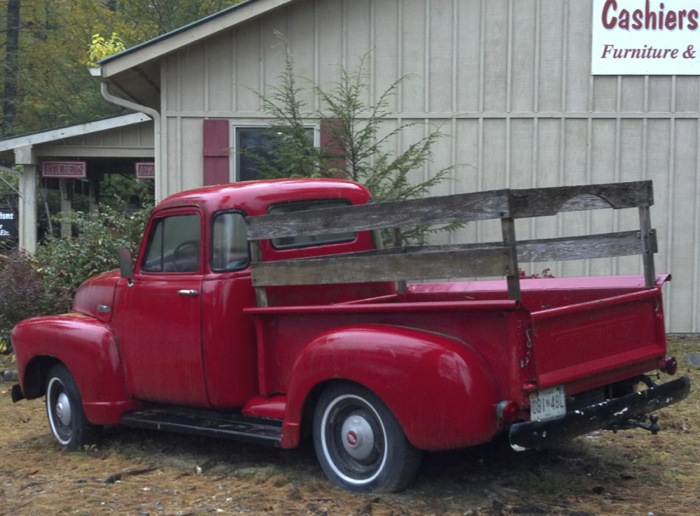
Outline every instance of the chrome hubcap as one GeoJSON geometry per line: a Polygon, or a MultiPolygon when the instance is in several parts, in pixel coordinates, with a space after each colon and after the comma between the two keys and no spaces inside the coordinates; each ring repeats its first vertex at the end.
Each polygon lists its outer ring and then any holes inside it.
{"type": "Polygon", "coordinates": [[[375,443],[374,433],[368,421],[363,417],[356,415],[352,415],[346,419],[342,426],[341,434],[342,436],[342,443],[345,450],[350,456],[357,460],[363,460],[369,457],[373,450],[375,443]]]}
{"type": "Polygon", "coordinates": [[[60,393],[56,401],[55,407],[55,411],[56,415],[61,423],[65,426],[69,426],[71,422],[71,410],[70,401],[68,397],[65,393],[60,393]]]}

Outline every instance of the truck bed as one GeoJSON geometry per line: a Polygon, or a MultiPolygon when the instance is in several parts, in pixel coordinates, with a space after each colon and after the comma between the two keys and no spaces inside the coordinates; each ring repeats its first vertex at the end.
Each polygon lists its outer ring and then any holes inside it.
{"type": "Polygon", "coordinates": [[[655,274],[653,256],[657,249],[655,230],[651,226],[649,210],[654,201],[651,181],[520,190],[504,190],[327,209],[320,218],[318,212],[307,211],[288,216],[264,215],[246,220],[248,236],[253,250],[252,276],[258,307],[250,310],[258,326],[260,362],[266,366],[258,373],[265,393],[285,392],[288,380],[286,364],[294,360],[305,343],[338,326],[388,325],[395,328],[407,326],[451,338],[481,356],[500,391],[497,396],[529,406],[529,393],[556,386],[564,386],[568,397],[636,377],[663,366],[666,349],[661,287],[669,277],[655,274]],[[567,211],[637,209],[639,230],[534,240],[517,240],[515,219],[551,216],[567,211]],[[388,231],[395,235],[394,247],[347,254],[330,254],[296,260],[262,261],[261,242],[274,238],[318,233],[388,231]],[[562,260],[581,260],[640,255],[643,275],[588,278],[520,279],[520,263],[528,262],[546,263],[549,267],[562,260]],[[500,218],[503,239],[499,242],[407,247],[401,244],[401,228],[467,222],[500,218]],[[285,304],[283,297],[267,295],[279,288],[299,288],[306,294],[297,298],[314,300],[313,290],[340,284],[377,285],[376,295],[337,304],[285,304]],[[395,295],[385,294],[392,281],[395,295]],[[453,281],[457,278],[474,278],[474,281],[453,281]],[[497,277],[505,280],[478,280],[497,277]]]}
{"type": "Polygon", "coordinates": [[[657,368],[665,356],[665,341],[660,289],[667,276],[659,276],[655,287],[645,287],[643,276],[617,276],[601,278],[534,279],[521,281],[522,296],[520,300],[509,299],[505,281],[488,281],[411,284],[405,293],[330,305],[307,305],[259,307],[246,310],[255,317],[258,332],[259,362],[266,367],[259,372],[264,394],[287,392],[290,366],[305,345],[327,332],[343,328],[357,328],[372,325],[407,327],[448,336],[479,353],[496,377],[495,383],[508,391],[499,393],[503,397],[525,402],[526,385],[539,389],[566,384],[567,393],[573,394],[636,376],[657,368]]]}

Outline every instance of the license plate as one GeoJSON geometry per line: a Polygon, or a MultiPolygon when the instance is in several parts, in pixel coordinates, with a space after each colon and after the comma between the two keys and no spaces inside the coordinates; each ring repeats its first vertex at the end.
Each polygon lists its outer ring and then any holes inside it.
{"type": "Polygon", "coordinates": [[[530,416],[531,420],[545,420],[561,416],[566,413],[566,409],[565,392],[563,386],[557,386],[555,387],[541,390],[530,394],[530,416]]]}

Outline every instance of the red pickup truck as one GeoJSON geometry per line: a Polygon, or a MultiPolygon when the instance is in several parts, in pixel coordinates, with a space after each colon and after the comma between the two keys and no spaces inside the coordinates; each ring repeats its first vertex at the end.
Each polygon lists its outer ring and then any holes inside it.
{"type": "Polygon", "coordinates": [[[333,179],[248,182],[204,188],[173,195],[155,207],[136,260],[120,252],[120,269],[90,278],[77,291],[71,313],[27,319],[16,326],[11,335],[21,381],[11,389],[14,401],[45,396],[50,430],[61,445],[73,450],[92,440],[100,425],[122,425],[231,438],[291,448],[312,437],[320,464],[332,482],[350,490],[392,492],[406,487],[415,475],[423,451],[454,449],[483,443],[505,433],[516,450],[536,447],[596,430],[640,427],[657,432],[657,417],[648,415],[687,396],[690,386],[686,376],[657,385],[648,372],[675,374],[676,360],[667,357],[661,287],[670,277],[654,273],[655,234],[648,221],[653,192],[650,182],[520,190],[509,189],[389,203],[372,203],[370,193],[360,184],[333,179]],[[516,219],[598,208],[639,210],[639,230],[520,242],[515,237],[516,219]],[[536,280],[519,278],[519,263],[632,255],[642,255],[643,275],[536,280]],[[490,219],[500,224],[503,240],[484,244],[402,247],[401,228],[490,219]],[[382,234],[394,237],[395,246],[381,246],[382,234]]]}

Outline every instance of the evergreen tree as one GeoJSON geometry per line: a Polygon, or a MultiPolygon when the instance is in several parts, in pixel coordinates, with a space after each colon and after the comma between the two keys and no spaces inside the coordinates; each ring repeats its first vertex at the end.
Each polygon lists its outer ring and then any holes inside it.
{"type": "MultiPolygon", "coordinates": [[[[304,114],[305,103],[301,99],[303,90],[295,77],[292,58],[287,50],[285,68],[279,79],[279,85],[271,88],[267,95],[259,94],[264,108],[274,120],[268,125],[270,143],[265,152],[255,149],[245,155],[254,162],[258,175],[268,178],[333,176],[351,179],[368,187],[377,202],[411,199],[427,196],[433,187],[449,179],[454,165],[435,172],[429,179],[421,181],[414,174],[428,164],[433,157],[432,150],[435,143],[446,135],[434,127],[428,134],[409,145],[403,152],[396,153],[391,150],[396,137],[415,123],[406,123],[383,133],[384,123],[391,114],[389,104],[398,87],[411,77],[402,77],[389,86],[371,106],[366,103],[368,77],[366,70],[369,56],[364,56],[355,70],[339,69],[339,80],[328,89],[313,84],[312,91],[322,100],[323,108],[304,114]],[[307,125],[310,121],[320,121],[325,140],[319,149],[309,138],[307,125]]],[[[427,226],[410,230],[401,236],[403,243],[424,243],[430,230],[427,226]]],[[[452,230],[456,225],[437,230],[452,230]]]]}

